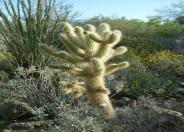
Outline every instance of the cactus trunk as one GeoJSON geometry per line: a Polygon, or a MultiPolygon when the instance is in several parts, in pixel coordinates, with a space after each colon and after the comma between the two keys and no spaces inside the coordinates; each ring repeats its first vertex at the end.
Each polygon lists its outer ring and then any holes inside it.
{"type": "Polygon", "coordinates": [[[87,87],[86,93],[90,103],[95,106],[97,106],[103,109],[105,119],[106,118],[113,118],[115,115],[114,110],[112,104],[108,95],[108,92],[99,90],[100,91],[96,90],[98,91],[89,90],[87,87]]]}
{"type": "Polygon", "coordinates": [[[86,90],[87,96],[89,100],[89,102],[93,105],[95,105],[101,107],[103,109],[104,113],[107,118],[112,117],[114,114],[113,106],[112,105],[110,99],[108,95],[110,94],[110,92],[105,86],[104,81],[104,77],[102,76],[97,76],[99,77],[88,78],[87,77],[85,82],[86,86],[86,90]],[[108,117],[107,116],[108,114],[108,117]]]}

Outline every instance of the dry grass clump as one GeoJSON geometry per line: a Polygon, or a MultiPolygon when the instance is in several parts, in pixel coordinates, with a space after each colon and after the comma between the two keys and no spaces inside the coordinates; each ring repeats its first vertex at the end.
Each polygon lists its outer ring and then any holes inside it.
{"type": "MultiPolygon", "coordinates": [[[[147,131],[156,132],[181,132],[184,128],[184,120],[182,116],[176,112],[174,113],[166,111],[164,113],[163,108],[160,108],[161,104],[158,105],[159,101],[149,98],[140,98],[134,105],[121,108],[115,108],[119,121],[115,120],[105,120],[101,118],[102,111],[98,108],[93,108],[89,106],[86,102],[87,99],[85,95],[77,99],[72,96],[61,94],[57,96],[55,87],[52,85],[51,80],[49,81],[50,76],[54,75],[53,73],[49,73],[45,71],[41,71],[35,70],[33,67],[29,69],[18,68],[16,77],[8,82],[9,85],[6,86],[6,88],[1,89],[3,95],[0,99],[3,101],[15,100],[19,100],[25,102],[31,106],[32,106],[34,114],[39,117],[38,119],[48,124],[46,128],[44,126],[44,130],[58,132],[70,131],[99,132],[103,131],[112,132],[149,132],[147,131]],[[39,77],[35,78],[33,73],[37,73],[37,72],[41,73],[39,77]],[[50,121],[53,122],[50,126],[50,121]],[[11,91],[8,95],[8,91],[11,91]]],[[[75,80],[77,78],[71,78],[66,74],[60,74],[62,82],[69,79],[75,80]]],[[[61,84],[61,89],[63,87],[61,84]]]]}
{"type": "Polygon", "coordinates": [[[170,111],[167,109],[165,109],[158,107],[154,99],[144,98],[139,101],[138,101],[136,106],[132,107],[127,107],[124,109],[122,109],[118,110],[118,114],[120,119],[125,126],[123,131],[126,132],[170,132],[181,132],[184,128],[184,120],[183,116],[179,113],[174,111],[170,111]]]}

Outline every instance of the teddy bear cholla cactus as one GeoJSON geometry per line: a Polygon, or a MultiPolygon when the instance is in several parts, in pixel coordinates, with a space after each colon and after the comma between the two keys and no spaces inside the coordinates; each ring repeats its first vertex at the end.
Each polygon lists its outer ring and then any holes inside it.
{"type": "Polygon", "coordinates": [[[124,54],[127,50],[127,48],[123,46],[114,49],[114,47],[120,40],[122,36],[120,30],[111,30],[110,26],[105,23],[101,23],[97,29],[92,25],[88,24],[83,28],[78,26],[74,27],[68,23],[62,23],[63,31],[60,35],[61,40],[67,48],[67,51],[58,51],[50,47],[44,46],[42,44],[42,48],[49,54],[60,58],[69,65],[50,65],[50,68],[61,69],[67,72],[72,75],[81,77],[84,79],[84,83],[78,82],[74,82],[70,83],[66,86],[64,90],[66,94],[73,93],[78,98],[82,93],[86,93],[91,104],[93,104],[102,107],[104,111],[106,117],[112,117],[114,114],[113,108],[110,100],[108,96],[110,92],[106,87],[104,83],[104,76],[105,76],[114,72],[121,68],[126,68],[130,64],[127,62],[123,62],[116,64],[107,64],[106,62],[112,58],[116,56],[124,54]]]}

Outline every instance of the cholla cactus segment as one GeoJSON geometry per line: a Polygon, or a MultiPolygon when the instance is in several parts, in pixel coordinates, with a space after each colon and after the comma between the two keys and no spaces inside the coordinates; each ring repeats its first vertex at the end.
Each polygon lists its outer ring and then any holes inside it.
{"type": "Polygon", "coordinates": [[[111,74],[116,71],[120,69],[121,68],[126,68],[130,65],[129,64],[128,62],[122,62],[118,64],[110,64],[106,66],[105,75],[111,74]]]}
{"type": "Polygon", "coordinates": [[[86,90],[85,84],[80,82],[73,82],[68,84],[67,84],[63,90],[65,94],[68,94],[72,93],[76,98],[80,97],[86,90]]]}
{"type": "Polygon", "coordinates": [[[103,23],[99,24],[99,31],[100,33],[109,32],[111,29],[110,25],[106,23],[103,23]]]}
{"type": "Polygon", "coordinates": [[[67,51],[58,51],[52,48],[45,46],[41,46],[47,53],[53,56],[61,58],[65,62],[69,64],[67,66],[63,65],[50,65],[50,68],[60,69],[72,75],[81,77],[84,79],[84,83],[77,82],[68,84],[64,90],[66,94],[72,93],[75,97],[79,97],[84,93],[86,93],[91,104],[93,104],[103,108],[106,117],[114,115],[113,107],[109,98],[108,95],[110,92],[106,87],[104,81],[104,76],[111,74],[116,71],[120,69],[127,68],[130,64],[127,62],[123,62],[116,64],[107,64],[108,60],[116,56],[124,54],[127,50],[127,48],[123,46],[116,48],[113,47],[119,42],[122,37],[120,30],[112,30],[108,24],[104,23],[100,24],[98,28],[95,28],[95,26],[88,24],[83,28],[78,26],[74,27],[68,23],[62,23],[63,27],[63,31],[60,36],[62,41],[66,47],[67,51]]]}
{"type": "Polygon", "coordinates": [[[93,32],[97,31],[96,30],[95,26],[91,25],[92,24],[89,24],[85,25],[84,29],[87,31],[93,32]]]}
{"type": "Polygon", "coordinates": [[[118,56],[123,54],[127,52],[127,48],[123,46],[121,46],[119,47],[114,50],[113,51],[112,57],[118,56]]]}

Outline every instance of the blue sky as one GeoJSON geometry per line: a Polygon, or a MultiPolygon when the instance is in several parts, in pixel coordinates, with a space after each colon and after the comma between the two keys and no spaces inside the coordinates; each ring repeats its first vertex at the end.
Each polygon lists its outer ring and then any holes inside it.
{"type": "Polygon", "coordinates": [[[83,19],[90,18],[90,17],[99,15],[99,14],[107,16],[114,16],[121,17],[123,16],[129,19],[139,19],[146,20],[147,15],[148,16],[152,16],[156,14],[155,9],[159,9],[163,7],[169,6],[171,3],[175,3],[179,0],[65,0],[65,3],[73,4],[74,10],[76,10],[80,12],[81,14],[80,18],[83,19]]]}
{"type": "MultiPolygon", "coordinates": [[[[65,1],[64,2],[69,4],[73,4],[73,10],[76,11],[77,11],[82,15],[77,18],[80,19],[87,19],[94,16],[101,15],[108,16],[125,17],[129,19],[137,19],[146,20],[147,16],[152,16],[156,15],[156,13],[155,9],[160,9],[164,7],[172,5],[170,4],[173,3],[177,3],[178,0],[55,0],[59,2],[61,1],[65,1]]],[[[16,2],[16,0],[11,0],[14,2],[16,2]]],[[[1,4],[0,6],[1,8],[1,4]]]]}

